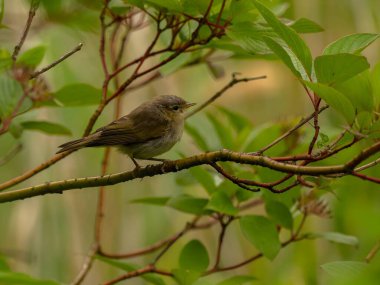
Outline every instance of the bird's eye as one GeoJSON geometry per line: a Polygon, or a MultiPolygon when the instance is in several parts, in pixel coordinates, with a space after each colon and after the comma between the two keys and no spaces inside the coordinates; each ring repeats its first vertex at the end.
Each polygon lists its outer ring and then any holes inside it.
{"type": "Polygon", "coordinates": [[[179,106],[177,105],[173,106],[172,109],[176,111],[179,110],[179,106]]]}

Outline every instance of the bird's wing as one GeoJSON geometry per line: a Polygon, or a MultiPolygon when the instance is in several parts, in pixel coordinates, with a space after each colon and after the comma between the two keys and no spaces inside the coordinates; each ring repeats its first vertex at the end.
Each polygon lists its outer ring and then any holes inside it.
{"type": "Polygon", "coordinates": [[[113,122],[108,125],[98,129],[94,134],[92,140],[86,145],[89,146],[116,145],[127,145],[144,142],[161,137],[162,135],[166,133],[169,126],[168,120],[159,117],[154,114],[148,114],[132,113],[113,122]]]}

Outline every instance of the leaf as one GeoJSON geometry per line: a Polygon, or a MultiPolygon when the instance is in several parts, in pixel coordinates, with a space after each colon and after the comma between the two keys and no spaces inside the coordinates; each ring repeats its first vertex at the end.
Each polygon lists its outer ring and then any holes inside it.
{"type": "Polygon", "coordinates": [[[374,101],[376,107],[378,107],[380,104],[380,79],[379,81],[380,75],[380,62],[378,62],[374,67],[370,75],[371,87],[372,85],[374,101]]]}
{"type": "Polygon", "coordinates": [[[257,280],[258,279],[254,277],[249,275],[238,275],[229,278],[221,282],[217,283],[217,285],[242,285],[248,282],[257,280]]]}
{"type": "Polygon", "coordinates": [[[374,108],[374,103],[373,88],[371,82],[370,74],[368,70],[367,70],[345,81],[334,86],[334,87],[348,98],[358,111],[364,110],[370,112],[372,112],[374,108]]]}
{"type": "Polygon", "coordinates": [[[201,215],[204,213],[204,209],[208,202],[208,200],[203,198],[197,198],[189,195],[183,194],[182,194],[169,199],[166,205],[175,209],[183,212],[197,215],[201,215]]]}
{"type": "Polygon", "coordinates": [[[220,191],[215,191],[212,195],[210,200],[206,207],[206,209],[208,209],[216,211],[225,214],[233,216],[237,214],[238,213],[238,209],[233,205],[230,199],[224,192],[220,191]]]}
{"type": "Polygon", "coordinates": [[[147,197],[145,198],[135,199],[129,202],[132,202],[130,203],[145,204],[161,206],[165,206],[168,201],[169,201],[171,197],[147,197]]]}
{"type": "Polygon", "coordinates": [[[346,54],[323,55],[316,58],[314,63],[315,67],[315,72],[319,83],[325,83],[330,85],[337,83],[342,82],[362,72],[370,67],[369,63],[365,57],[346,53],[346,54]]]}
{"type": "MultiPolygon", "coordinates": [[[[167,76],[185,66],[189,63],[196,59],[195,54],[195,53],[182,53],[176,57],[165,64],[159,69],[160,74],[163,76],[167,76]]],[[[171,53],[166,56],[166,58],[167,58],[173,54],[171,53]]],[[[199,58],[200,54],[198,51],[197,55],[199,58]]],[[[164,56],[163,61],[165,58],[164,56]]]]}
{"type": "Polygon", "coordinates": [[[175,278],[178,282],[178,284],[183,285],[193,285],[195,281],[196,281],[201,277],[201,273],[195,271],[187,270],[180,268],[172,270],[172,272],[175,278]]]}
{"type": "Polygon", "coordinates": [[[7,69],[11,68],[13,60],[12,62],[12,60],[11,55],[9,51],[5,49],[0,49],[0,72],[7,69]]]}
{"type": "Polygon", "coordinates": [[[267,8],[264,5],[257,1],[253,1],[256,7],[264,18],[273,29],[285,42],[292,51],[297,58],[301,63],[306,72],[309,76],[311,75],[312,65],[312,58],[311,53],[309,48],[306,44],[295,31],[284,24],[267,8]]]}
{"type": "Polygon", "coordinates": [[[357,237],[343,234],[342,233],[334,232],[326,232],[322,233],[313,233],[307,236],[310,238],[322,238],[332,242],[349,245],[356,247],[359,245],[359,241],[358,241],[357,237]]]}
{"type": "Polygon", "coordinates": [[[290,211],[288,207],[287,207],[282,203],[278,201],[274,200],[267,200],[265,204],[267,214],[277,223],[284,227],[288,229],[292,229],[293,225],[293,218],[290,211]]]}
{"type": "Polygon", "coordinates": [[[368,266],[368,264],[363,262],[351,261],[338,261],[334,262],[326,263],[320,266],[327,273],[331,276],[333,277],[352,278],[357,276],[365,270],[368,266]]]}
{"type": "Polygon", "coordinates": [[[206,249],[202,243],[198,240],[192,240],[186,244],[183,248],[180,254],[179,259],[179,265],[181,269],[193,271],[202,273],[202,272],[206,271],[209,264],[209,258],[208,253],[206,249]]]}
{"type": "Polygon", "coordinates": [[[317,83],[305,82],[306,85],[316,93],[329,105],[345,117],[345,118],[348,123],[352,123],[355,117],[355,111],[353,106],[349,100],[341,93],[335,89],[331,87],[321,84],[317,83]]]}
{"type": "Polygon", "coordinates": [[[101,100],[102,95],[101,90],[93,87],[87,84],[79,83],[74,84],[70,84],[65,86],[59,90],[54,94],[54,98],[65,106],[71,106],[69,107],[78,106],[91,105],[98,104],[101,100]]]}
{"type": "Polygon", "coordinates": [[[3,118],[8,116],[11,115],[18,102],[23,95],[23,90],[19,82],[18,82],[5,74],[0,74],[0,118],[3,118]]]}
{"type": "Polygon", "coordinates": [[[208,151],[209,149],[209,148],[206,141],[201,134],[197,129],[198,128],[193,127],[188,123],[185,124],[185,129],[186,131],[192,138],[200,149],[204,151],[208,151]]]}
{"type": "Polygon", "coordinates": [[[292,59],[287,50],[278,43],[272,39],[268,37],[264,37],[263,39],[268,46],[285,64],[292,72],[297,78],[302,78],[307,79],[301,75],[302,71],[297,70],[294,64],[293,63],[292,59]]]}
{"type": "Polygon", "coordinates": [[[168,9],[170,11],[181,12],[182,10],[182,6],[180,1],[178,0],[147,0],[145,1],[149,4],[153,4],[153,6],[157,6],[159,7],[168,9]]]}
{"type": "Polygon", "coordinates": [[[2,24],[2,22],[4,14],[4,0],[0,0],[0,24],[2,24]]]}
{"type": "Polygon", "coordinates": [[[296,31],[298,33],[316,33],[324,31],[324,30],[320,25],[309,19],[303,18],[299,18],[301,19],[298,19],[289,26],[296,31]]]}
{"type": "Polygon", "coordinates": [[[272,260],[276,257],[281,247],[281,246],[275,224],[267,218],[262,216],[257,216],[251,215],[249,216],[245,216],[240,219],[240,226],[243,233],[246,238],[266,257],[272,260]]]}
{"type": "Polygon", "coordinates": [[[0,283],[10,285],[14,284],[15,285],[58,285],[60,284],[54,281],[36,279],[27,275],[23,273],[13,272],[8,271],[4,272],[5,271],[0,271],[0,283]]]}
{"type": "Polygon", "coordinates": [[[71,131],[64,126],[60,125],[60,124],[44,121],[23,121],[25,122],[21,122],[21,125],[24,129],[29,130],[33,130],[38,131],[49,134],[58,135],[71,135],[71,131]]]}
{"type": "Polygon", "coordinates": [[[21,54],[17,61],[18,64],[28,66],[33,68],[39,65],[43,59],[45,54],[46,48],[43,46],[38,46],[28,50],[21,54]]]}
{"type": "MultiPolygon", "coordinates": [[[[245,50],[251,54],[269,54],[272,52],[268,47],[263,40],[263,36],[271,37],[277,37],[273,30],[254,24],[251,22],[240,22],[242,23],[237,23],[230,26],[226,29],[226,35],[240,46],[245,50]]],[[[230,44],[227,49],[231,49],[230,44]]],[[[218,43],[218,41],[215,42],[218,43]]]]}
{"type": "Polygon", "coordinates": [[[213,175],[202,167],[194,167],[189,169],[190,174],[203,186],[206,191],[210,194],[214,192],[216,187],[215,184],[214,180],[213,175]]]}
{"type": "MultiPolygon", "coordinates": [[[[134,264],[124,262],[104,257],[99,255],[95,255],[95,258],[111,266],[125,271],[128,272],[134,271],[139,269],[139,266],[138,266],[134,264]]],[[[150,273],[146,274],[139,276],[143,279],[148,282],[152,284],[159,285],[165,285],[165,283],[161,278],[154,274],[150,273]]]]}
{"type": "Polygon", "coordinates": [[[4,256],[0,254],[0,272],[10,271],[11,270],[10,267],[7,262],[4,256]]]}
{"type": "Polygon", "coordinates": [[[214,114],[208,113],[207,112],[207,117],[208,119],[211,123],[218,136],[219,140],[220,141],[223,148],[232,149],[233,149],[234,145],[234,141],[233,134],[231,128],[228,128],[228,126],[224,125],[221,121],[216,118],[214,114]]]}
{"type": "Polygon", "coordinates": [[[327,46],[323,52],[324,55],[328,55],[342,53],[359,53],[363,50],[378,38],[379,38],[380,34],[363,33],[354,34],[345,36],[333,42],[327,46]]]}
{"type": "Polygon", "coordinates": [[[251,124],[250,120],[236,112],[230,110],[226,108],[219,106],[218,105],[218,109],[227,116],[229,120],[232,124],[236,130],[241,131],[248,127],[252,127],[252,122],[251,124]]]}

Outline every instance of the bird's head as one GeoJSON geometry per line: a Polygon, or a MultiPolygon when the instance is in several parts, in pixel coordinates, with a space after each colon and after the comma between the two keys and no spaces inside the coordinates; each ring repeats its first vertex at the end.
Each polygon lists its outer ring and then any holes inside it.
{"type": "Polygon", "coordinates": [[[160,95],[162,96],[157,96],[153,101],[152,103],[159,107],[161,111],[165,113],[167,116],[172,117],[182,116],[185,110],[189,108],[190,107],[195,105],[195,103],[190,103],[179,97],[172,95],[160,95]]]}

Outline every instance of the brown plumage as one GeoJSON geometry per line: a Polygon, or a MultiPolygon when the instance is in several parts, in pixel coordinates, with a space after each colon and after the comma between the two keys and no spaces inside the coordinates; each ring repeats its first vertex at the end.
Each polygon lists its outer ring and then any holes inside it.
{"type": "Polygon", "coordinates": [[[145,159],[152,158],[167,151],[179,141],[183,133],[184,121],[184,111],[189,107],[195,104],[189,103],[179,97],[171,95],[162,95],[154,98],[142,104],[127,115],[105,126],[98,129],[92,134],[83,138],[65,143],[58,147],[62,148],[57,153],[77,150],[86,147],[111,146],[117,146],[123,152],[129,155],[136,165],[134,158],[138,158],[145,159]]]}

